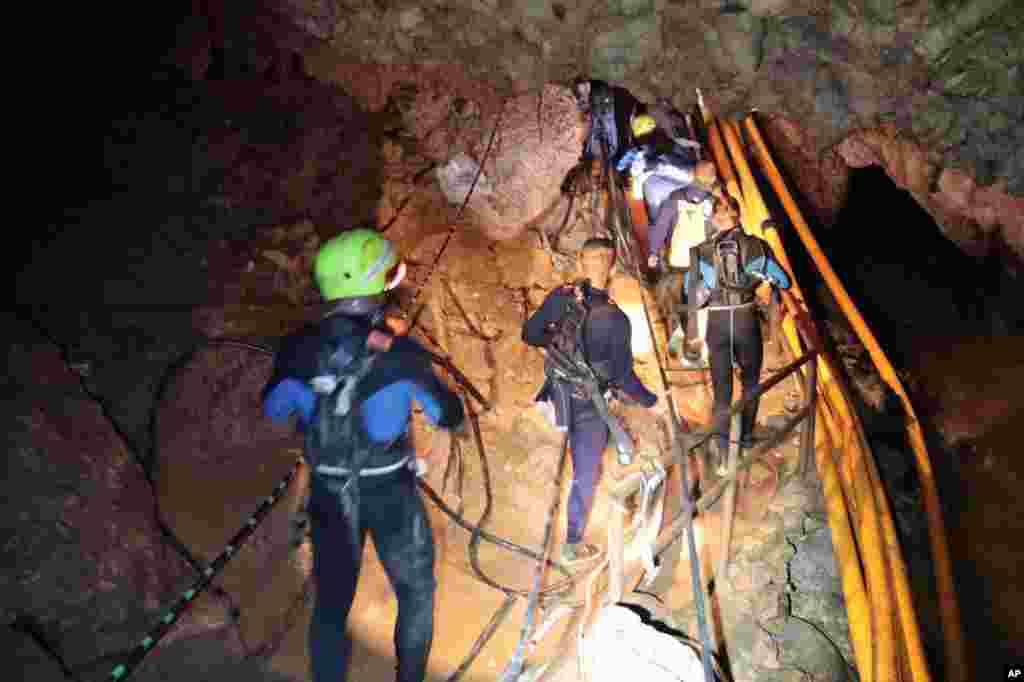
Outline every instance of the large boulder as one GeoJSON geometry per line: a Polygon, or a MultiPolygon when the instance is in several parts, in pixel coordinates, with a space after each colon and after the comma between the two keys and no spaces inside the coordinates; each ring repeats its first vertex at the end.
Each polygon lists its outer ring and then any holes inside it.
{"type": "Polygon", "coordinates": [[[438,181],[452,207],[461,207],[476,175],[480,175],[466,208],[485,235],[498,240],[515,238],[560,200],[560,183],[580,156],[585,127],[569,88],[550,84],[532,92],[501,92],[495,84],[475,79],[464,67],[452,65],[337,64],[321,54],[307,57],[307,70],[316,77],[340,86],[370,112],[398,111],[407,132],[414,138],[417,152],[437,166],[438,181]]]}

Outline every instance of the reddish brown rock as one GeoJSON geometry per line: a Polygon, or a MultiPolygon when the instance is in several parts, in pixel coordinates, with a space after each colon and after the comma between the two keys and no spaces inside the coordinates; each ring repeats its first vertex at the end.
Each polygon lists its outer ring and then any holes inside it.
{"type": "MultiPolygon", "coordinates": [[[[839,211],[845,202],[849,183],[848,161],[829,149],[819,155],[814,152],[812,143],[797,124],[781,116],[765,116],[759,120],[760,128],[775,157],[776,161],[792,181],[812,212],[815,219],[823,226],[830,226],[834,223],[839,211]]],[[[863,165],[871,163],[868,159],[863,165]]]]}
{"type": "Polygon", "coordinates": [[[6,609],[27,614],[48,626],[50,636],[72,662],[82,662],[114,647],[128,647],[141,633],[134,630],[151,626],[155,612],[190,573],[185,563],[163,539],[158,527],[152,490],[141,469],[97,404],[82,391],[78,377],[66,367],[55,347],[40,345],[12,345],[7,356],[9,376],[21,398],[3,413],[8,422],[8,466],[1,495],[7,509],[3,559],[8,569],[0,583],[6,609]]]}
{"type": "Polygon", "coordinates": [[[307,69],[314,77],[339,85],[369,111],[383,110],[390,102],[402,111],[404,124],[416,139],[419,152],[442,167],[459,152],[466,152],[477,165],[483,162],[481,179],[466,208],[489,238],[501,240],[515,238],[560,200],[560,183],[580,155],[584,126],[568,88],[548,84],[541,92],[500,93],[494,84],[472,78],[464,68],[452,65],[334,64],[329,54],[307,54],[307,69]]]}

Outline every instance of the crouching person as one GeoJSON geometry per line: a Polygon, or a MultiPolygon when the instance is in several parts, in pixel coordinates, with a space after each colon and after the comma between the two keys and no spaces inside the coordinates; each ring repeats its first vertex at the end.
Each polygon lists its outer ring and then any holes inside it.
{"type": "Polygon", "coordinates": [[[545,382],[537,398],[538,402],[549,401],[554,409],[556,425],[568,433],[573,469],[573,479],[569,497],[566,541],[561,550],[561,561],[570,562],[592,559],[600,554],[597,548],[582,541],[599,475],[603,452],[612,434],[622,465],[631,463],[633,445],[616,418],[608,413],[607,397],[613,393],[624,396],[648,408],[656,404],[657,396],[647,389],[635,374],[631,346],[631,327],[628,317],[609,297],[606,290],[615,256],[612,241],[605,239],[590,239],[583,245],[579,260],[580,280],[556,288],[548,295],[542,305],[524,324],[522,338],[528,344],[545,349],[545,382]]]}
{"type": "Polygon", "coordinates": [[[309,507],[316,583],[316,603],[309,634],[314,682],[337,682],[345,679],[352,648],[345,627],[356,591],[366,534],[372,534],[376,550],[399,602],[395,639],[398,682],[423,682],[433,636],[434,576],[434,544],[427,514],[416,485],[415,460],[408,434],[412,401],[420,403],[427,418],[444,429],[460,429],[464,418],[461,401],[433,374],[428,353],[411,338],[391,335],[382,324],[387,293],[401,281],[405,269],[392,244],[373,229],[355,229],[324,243],[315,260],[315,279],[324,298],[335,305],[323,319],[285,338],[275,360],[275,367],[265,393],[265,413],[282,420],[297,411],[305,432],[304,457],[312,472],[309,507]]]}

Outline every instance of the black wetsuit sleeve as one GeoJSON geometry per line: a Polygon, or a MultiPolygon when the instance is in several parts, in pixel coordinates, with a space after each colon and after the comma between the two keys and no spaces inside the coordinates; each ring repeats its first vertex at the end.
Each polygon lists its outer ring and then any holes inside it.
{"type": "Polygon", "coordinates": [[[525,322],[522,331],[522,340],[529,345],[540,347],[546,346],[549,340],[548,333],[548,325],[559,320],[564,313],[565,305],[565,295],[559,288],[548,294],[540,308],[525,322]]]}
{"type": "Polygon", "coordinates": [[[263,391],[264,400],[268,393],[282,381],[289,378],[295,379],[303,383],[307,383],[317,374],[317,358],[322,345],[316,326],[308,326],[287,336],[282,340],[278,350],[274,357],[274,364],[271,375],[263,391]]]}
{"type": "Polygon", "coordinates": [[[459,427],[462,423],[464,415],[462,403],[458,395],[444,384],[434,371],[430,355],[417,341],[405,336],[395,338],[391,349],[379,358],[373,370],[360,385],[359,390],[363,396],[370,396],[392,384],[406,382],[412,385],[412,396],[422,407],[432,422],[443,428],[450,429],[459,427]]]}

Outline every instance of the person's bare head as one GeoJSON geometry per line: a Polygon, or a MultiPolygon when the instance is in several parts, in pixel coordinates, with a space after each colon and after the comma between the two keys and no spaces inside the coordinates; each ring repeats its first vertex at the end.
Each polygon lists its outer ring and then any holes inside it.
{"type": "Polygon", "coordinates": [[[717,173],[715,165],[711,161],[705,160],[700,160],[696,165],[694,173],[696,180],[706,187],[710,188],[717,181],[717,173]]]}
{"type": "Polygon", "coordinates": [[[593,286],[600,289],[606,288],[615,258],[615,252],[614,245],[610,239],[592,238],[583,243],[579,256],[579,270],[582,277],[590,280],[593,286]]]}
{"type": "Polygon", "coordinates": [[[734,227],[739,223],[740,217],[740,209],[739,202],[730,195],[725,194],[714,196],[711,219],[712,224],[720,231],[734,227]]]}

